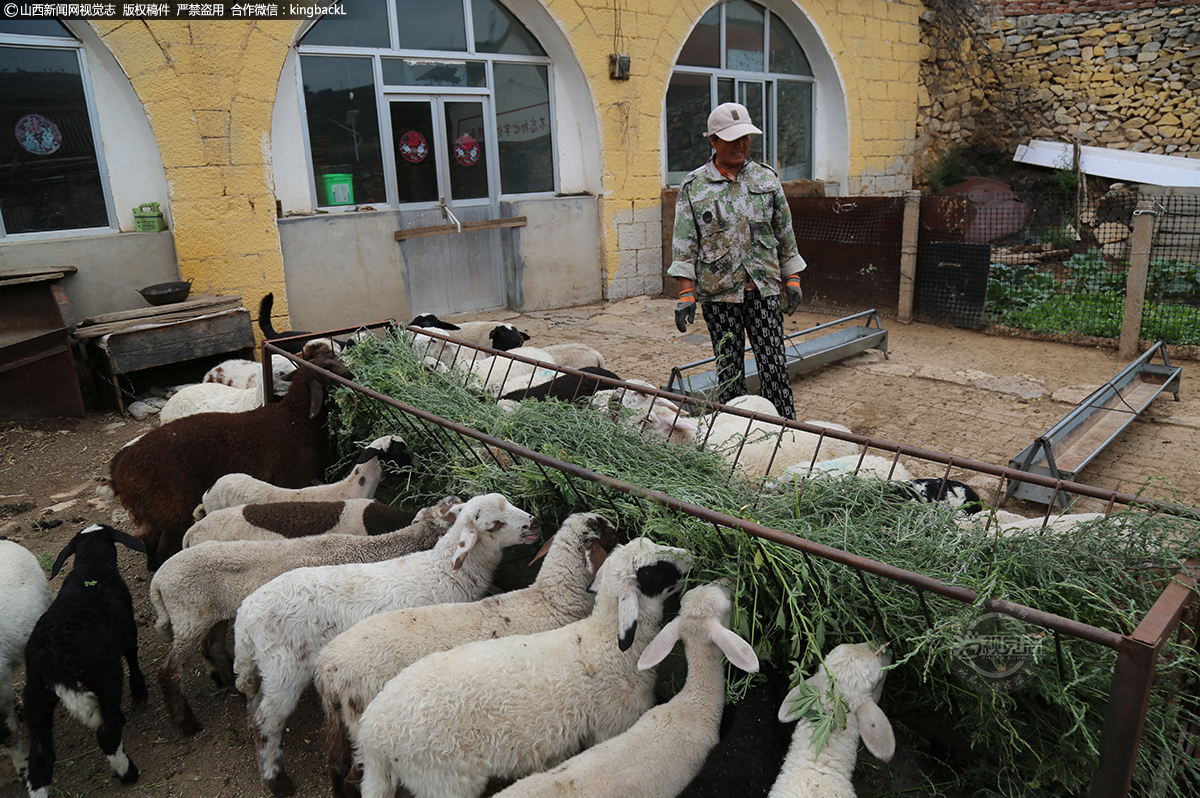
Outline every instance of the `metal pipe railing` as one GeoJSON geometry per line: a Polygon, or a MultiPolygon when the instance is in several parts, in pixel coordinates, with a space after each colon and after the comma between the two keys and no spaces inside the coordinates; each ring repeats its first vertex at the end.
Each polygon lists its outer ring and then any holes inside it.
{"type": "MultiPolygon", "coordinates": [[[[443,418],[340,377],[264,342],[263,353],[279,353],[337,383],[410,417],[480,443],[490,452],[498,450],[614,491],[640,498],[719,526],[737,530],[866,573],[917,589],[923,608],[925,592],[1017,618],[1056,633],[1111,648],[1117,654],[1099,744],[1099,764],[1092,776],[1088,798],[1127,798],[1130,789],[1159,654],[1196,598],[1195,577],[1200,568],[1200,560],[1188,560],[1185,572],[1177,575],[1131,634],[1100,628],[1024,605],[980,595],[974,591],[700,506],[563,461],[443,418]]],[[[1110,511],[1115,504],[1135,505],[1194,518],[1198,516],[1189,508],[980,462],[798,422],[772,418],[595,375],[587,375],[610,387],[662,397],[683,406],[702,406],[781,426],[854,442],[863,446],[940,463],[955,468],[980,472],[1001,478],[1030,481],[1079,495],[1106,500],[1110,511]]],[[[529,363],[539,362],[480,346],[480,350],[529,363]]],[[[537,364],[566,373],[584,374],[573,369],[537,364]]],[[[311,336],[323,338],[363,328],[311,336]]]]}

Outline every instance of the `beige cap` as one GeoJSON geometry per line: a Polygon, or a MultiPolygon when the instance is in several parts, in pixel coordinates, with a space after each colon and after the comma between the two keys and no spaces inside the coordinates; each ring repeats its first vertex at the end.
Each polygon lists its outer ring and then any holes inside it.
{"type": "Polygon", "coordinates": [[[732,141],[750,134],[762,134],[761,130],[752,123],[750,114],[744,105],[736,103],[723,103],[715,108],[708,117],[708,136],[715,135],[725,141],[732,141]]]}

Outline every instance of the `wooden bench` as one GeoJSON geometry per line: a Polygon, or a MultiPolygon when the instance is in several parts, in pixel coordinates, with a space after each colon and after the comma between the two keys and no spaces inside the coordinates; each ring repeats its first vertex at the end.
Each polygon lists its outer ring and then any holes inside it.
{"type": "MultiPolygon", "coordinates": [[[[872,309],[799,331],[785,337],[785,359],[790,376],[872,349],[879,349],[887,358],[887,330],[881,328],[876,310],[872,309]],[[815,338],[803,338],[817,332],[830,329],[858,319],[867,319],[867,324],[830,331],[815,338]],[[869,326],[873,320],[875,327],[869,326]]],[[[717,371],[711,370],[687,375],[685,371],[715,362],[715,356],[672,368],[668,384],[662,389],[688,396],[714,402],[718,401],[717,371]]],[[[754,357],[748,357],[745,362],[746,385],[749,392],[757,392],[761,386],[757,365],[754,357]]],[[[744,351],[748,353],[752,350],[748,345],[744,351]]]]}
{"type": "MultiPolygon", "coordinates": [[[[1170,365],[1164,344],[1160,341],[1103,386],[1084,399],[1068,414],[1009,461],[1009,467],[1025,472],[1071,481],[1110,443],[1123,432],[1161,392],[1170,391],[1178,402],[1181,369],[1170,365]],[[1163,365],[1148,362],[1158,353],[1162,355],[1163,365]]],[[[1046,504],[1051,504],[1054,488],[1009,479],[1004,500],[1014,496],[1046,504]]],[[[1066,507],[1068,497],[1060,491],[1054,504],[1066,507]]]]}

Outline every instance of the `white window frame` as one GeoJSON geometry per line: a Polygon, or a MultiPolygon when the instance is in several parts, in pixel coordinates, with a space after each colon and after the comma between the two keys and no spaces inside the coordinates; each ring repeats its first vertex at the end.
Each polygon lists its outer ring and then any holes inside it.
{"type": "Polygon", "coordinates": [[[304,93],[300,56],[317,55],[372,58],[382,163],[388,202],[372,203],[370,207],[392,209],[422,209],[439,207],[439,202],[399,204],[395,180],[394,133],[390,126],[389,102],[407,95],[436,96],[445,97],[455,95],[486,96],[485,111],[489,127],[487,147],[489,184],[495,187],[495,201],[556,196],[560,189],[560,170],[557,146],[551,149],[552,171],[552,187],[544,192],[506,193],[500,179],[499,142],[497,127],[494,64],[499,63],[539,65],[547,68],[548,115],[552,141],[557,141],[554,63],[549,56],[519,55],[476,52],[471,0],[463,0],[467,47],[464,51],[397,49],[398,36],[395,0],[384,0],[388,8],[389,39],[391,48],[378,48],[303,44],[303,38],[319,18],[305,24],[297,36],[295,77],[299,111],[302,127],[302,146],[308,174],[309,197],[312,209],[331,213],[354,212],[360,205],[325,206],[319,205],[304,93]],[[460,63],[471,61],[484,63],[486,79],[485,87],[445,87],[384,85],[381,62],[384,57],[460,63]]]}
{"type": "MultiPolygon", "coordinates": [[[[771,65],[765,45],[770,42],[770,23],[773,16],[790,31],[799,44],[799,38],[784,18],[763,3],[752,0],[747,0],[764,10],[763,33],[765,66],[763,71],[734,70],[725,66],[727,57],[726,36],[727,31],[726,16],[728,0],[723,0],[719,5],[719,55],[722,67],[702,67],[676,63],[668,76],[668,82],[675,74],[704,75],[708,77],[710,88],[710,106],[714,108],[725,99],[719,98],[719,81],[723,79],[733,80],[735,88],[741,82],[765,83],[764,100],[770,104],[764,110],[770,122],[759,121],[767,135],[767,150],[763,157],[771,167],[779,171],[778,154],[779,135],[778,130],[778,87],[781,81],[812,84],[812,105],[809,109],[810,126],[815,126],[817,115],[816,101],[817,97],[816,77],[768,71],[771,65]]],[[[661,152],[661,169],[668,186],[678,186],[678,181],[672,181],[669,170],[667,110],[664,106],[662,120],[663,140],[661,152]]],[[[810,179],[815,179],[817,166],[814,138],[810,143],[810,157],[808,168],[810,179]]],[[[699,162],[691,168],[699,167],[699,162]]]]}
{"type": "Polygon", "coordinates": [[[76,52],[80,68],[80,77],[85,98],[89,122],[108,222],[108,225],[21,233],[10,233],[6,231],[2,215],[0,215],[0,241],[24,241],[93,235],[118,231],[117,216],[113,191],[107,166],[101,132],[85,44],[75,35],[59,37],[0,33],[0,46],[38,49],[71,50],[76,52]]]}

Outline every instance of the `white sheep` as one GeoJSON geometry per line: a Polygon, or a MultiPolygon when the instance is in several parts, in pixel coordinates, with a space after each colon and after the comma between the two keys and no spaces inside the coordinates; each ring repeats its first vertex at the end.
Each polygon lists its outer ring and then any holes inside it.
{"type": "Polygon", "coordinates": [[[165,424],[178,419],[202,413],[238,413],[262,407],[263,401],[261,386],[257,384],[247,388],[234,388],[217,382],[202,382],[184,386],[171,396],[159,412],[160,423],[165,424]]]}
{"type": "Polygon", "coordinates": [[[244,599],[235,616],[235,669],[238,689],[249,698],[247,706],[265,786],[276,795],[292,795],[295,789],[283,766],[281,752],[283,728],[313,677],[320,649],[342,631],[369,616],[403,608],[455,602],[471,602],[484,598],[505,547],[538,541],[541,528],[536,518],[509,503],[500,493],[480,495],[447,510],[456,519],[448,532],[431,549],[380,562],[343,564],[304,568],[281,574],[244,599]]]}
{"type": "Polygon", "coordinates": [[[694,445],[699,429],[698,423],[675,403],[657,394],[657,390],[648,382],[637,379],[625,380],[629,385],[644,390],[632,390],[626,388],[598,390],[591,401],[592,407],[606,411],[625,420],[639,430],[651,430],[676,443],[694,445]],[[631,412],[626,415],[620,413],[622,407],[631,412]]]}
{"type": "Polygon", "coordinates": [[[185,533],[182,544],[185,549],[209,541],[263,541],[323,535],[379,535],[400,529],[413,522],[416,513],[405,508],[393,506],[367,498],[339,501],[292,501],[241,505],[218,510],[200,520],[185,533]]]}
{"type": "Polygon", "coordinates": [[[383,436],[373,441],[358,454],[353,467],[346,477],[334,483],[296,488],[282,488],[246,474],[238,473],[222,475],[203,495],[202,501],[193,515],[198,521],[207,514],[220,509],[241,505],[288,501],[336,501],[360,498],[373,498],[384,473],[384,464],[401,468],[412,464],[403,439],[398,436],[383,436]]]}
{"type": "Polygon", "coordinates": [[[688,667],[686,684],[672,699],[647,711],[629,730],[594,746],[550,770],[525,777],[497,794],[498,798],[558,798],[564,794],[584,798],[659,798],[676,795],[698,773],[709,751],[717,744],[725,697],[725,670],[722,653],[738,668],[755,673],[760,665],[751,645],[728,628],[731,606],[730,591],[724,586],[709,584],[689,590],[682,598],[678,615],[664,626],[639,657],[638,668],[643,670],[659,664],[682,639],[688,667]]]}
{"type": "Polygon", "coordinates": [[[0,745],[8,749],[19,781],[24,781],[26,774],[27,750],[19,741],[19,726],[15,709],[13,681],[16,670],[24,664],[26,643],[38,619],[50,604],[54,595],[36,555],[14,541],[0,539],[0,745]]]}
{"type": "Polygon", "coordinates": [[[605,359],[599,351],[588,345],[576,342],[566,342],[568,343],[552,344],[541,347],[542,351],[550,355],[556,365],[577,369],[589,367],[605,368],[605,359]]]}
{"type": "Polygon", "coordinates": [[[163,563],[152,579],[149,591],[151,603],[157,613],[156,633],[171,646],[157,674],[170,720],[187,735],[195,734],[201,727],[182,692],[181,675],[186,656],[200,650],[208,671],[217,682],[230,687],[234,686],[233,663],[225,642],[228,628],[244,598],[277,576],[296,568],[337,563],[380,561],[431,548],[452,524],[449,509],[461,502],[457,497],[447,497],[435,506],[420,510],[410,526],[387,534],[373,536],[319,535],[283,540],[238,540],[226,542],[209,541],[186,549],[163,563]]]}
{"type": "Polygon", "coordinates": [[[1001,534],[1007,537],[1036,536],[1048,533],[1062,535],[1073,533],[1079,526],[1094,522],[1105,517],[1105,513],[1068,513],[1053,515],[1047,518],[1041,515],[1029,518],[1001,510],[993,510],[988,513],[957,519],[957,523],[964,528],[983,528],[984,524],[990,523],[993,530],[998,526],[1001,534]]]}
{"type": "Polygon", "coordinates": [[[664,600],[678,588],[688,569],[687,552],[639,538],[615,549],[601,568],[594,583],[595,607],[589,617],[555,630],[470,643],[422,658],[392,679],[366,709],[359,725],[357,750],[363,764],[362,798],[391,798],[400,783],[418,798],[478,798],[490,777],[518,778],[550,768],[585,747],[616,736],[630,727],[653,703],[654,672],[637,670],[636,661],[660,627],[664,600]]]}
{"type": "MultiPolygon", "coordinates": [[[[836,438],[788,428],[773,422],[718,411],[696,438],[708,449],[718,452],[737,467],[744,474],[751,477],[778,476],[790,466],[797,465],[806,467],[813,462],[855,455],[859,451],[856,444],[836,438]]],[[[758,396],[748,395],[733,399],[727,404],[765,418],[778,418],[778,413],[770,403],[758,396]]],[[[825,422],[811,421],[806,423],[848,432],[847,428],[825,422]]]]}
{"type": "Polygon", "coordinates": [[[557,365],[551,355],[542,348],[523,346],[507,351],[509,355],[521,356],[539,362],[529,363],[504,355],[482,357],[466,365],[470,373],[476,377],[486,392],[495,396],[500,396],[516,390],[529,388],[554,379],[560,372],[545,365],[553,366],[557,365]]]}
{"type": "Polygon", "coordinates": [[[870,752],[884,762],[891,761],[895,748],[894,732],[879,703],[890,655],[862,643],[839,645],[830,652],[814,674],[788,694],[780,708],[779,719],[784,722],[798,721],[788,753],[778,777],[769,794],[769,798],[807,798],[820,795],[830,798],[853,798],[855,792],[851,779],[855,764],[860,736],[870,752]],[[834,715],[835,724],[819,754],[814,753],[812,725],[801,710],[803,703],[798,701],[804,693],[810,696],[815,692],[820,712],[834,715]],[[839,706],[831,706],[831,684],[839,706]],[[845,726],[839,727],[836,720],[844,712],[845,726]]]}
{"type": "Polygon", "coordinates": [[[534,582],[528,587],[491,596],[477,602],[434,605],[386,612],[361,621],[326,644],[318,659],[314,682],[325,709],[321,737],[325,748],[335,794],[340,794],[351,764],[351,747],[362,711],[394,675],[426,654],[450,649],[463,643],[557,628],[587,616],[592,611],[593,599],[587,588],[617,539],[612,524],[596,513],[576,513],[568,517],[543,549],[545,555],[534,582]]]}
{"type": "Polygon", "coordinates": [[[890,457],[869,454],[863,455],[854,454],[820,461],[810,466],[809,462],[796,463],[786,467],[777,479],[768,482],[763,490],[776,492],[787,488],[790,484],[805,478],[836,477],[852,474],[860,477],[901,482],[909,482],[914,478],[903,462],[890,457]]]}
{"type": "MultiPolygon", "coordinates": [[[[252,360],[240,359],[229,359],[210,369],[200,382],[220,383],[231,387],[244,389],[261,385],[263,368],[261,363],[252,360]]],[[[271,361],[273,389],[277,394],[285,394],[290,382],[290,376],[296,369],[295,363],[286,357],[272,354],[271,361]]]]}

